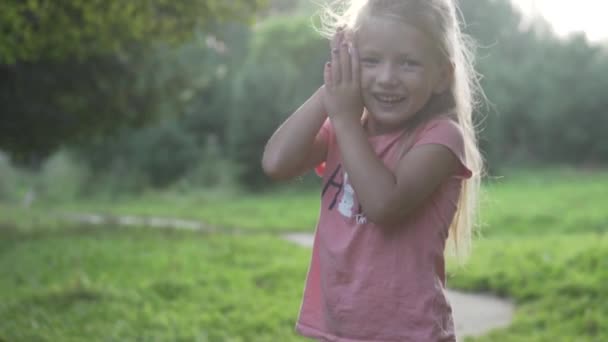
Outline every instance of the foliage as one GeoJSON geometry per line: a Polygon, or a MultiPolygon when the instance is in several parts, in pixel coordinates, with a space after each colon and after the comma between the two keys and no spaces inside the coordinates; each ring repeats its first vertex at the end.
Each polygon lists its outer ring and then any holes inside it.
{"type": "Polygon", "coordinates": [[[312,28],[312,23],[308,15],[301,16],[277,16],[268,18],[256,27],[247,60],[234,81],[234,105],[229,130],[231,153],[235,161],[241,165],[242,169],[240,180],[245,186],[255,189],[269,182],[261,171],[260,162],[264,146],[267,140],[279,124],[313,93],[322,83],[322,67],[327,58],[327,44],[312,28]]]}
{"type": "Polygon", "coordinates": [[[122,137],[123,141],[118,140],[114,143],[120,148],[112,148],[109,141],[99,145],[100,150],[89,149],[93,154],[89,157],[89,161],[95,169],[102,170],[107,160],[118,161],[123,160],[125,164],[137,170],[145,170],[146,180],[153,187],[163,187],[168,185],[176,179],[184,175],[194,163],[200,152],[192,136],[183,134],[183,130],[178,122],[171,120],[164,120],[161,124],[148,127],[132,133],[125,133],[122,137]]]}
{"type": "Polygon", "coordinates": [[[482,83],[490,104],[482,110],[485,120],[481,126],[482,142],[490,165],[495,169],[501,167],[510,162],[532,163],[605,164],[608,160],[606,138],[599,131],[608,124],[603,113],[608,106],[608,102],[602,91],[607,87],[605,75],[608,71],[608,54],[604,48],[592,45],[580,35],[559,39],[552,34],[547,23],[541,22],[526,23],[507,0],[481,1],[468,0],[461,2],[467,30],[479,43],[478,56],[478,68],[483,77],[482,83]]]}
{"type": "Polygon", "coordinates": [[[9,202],[13,201],[16,195],[15,183],[17,175],[17,172],[6,155],[0,152],[0,173],[3,177],[0,177],[0,202],[9,202]]]}
{"type": "Polygon", "coordinates": [[[219,23],[229,21],[247,21],[263,2],[255,0],[230,1],[196,0],[176,3],[163,0],[126,2],[114,1],[82,1],[62,0],[51,5],[44,1],[25,1],[6,4],[0,14],[0,20],[3,29],[0,38],[0,119],[0,147],[12,154],[15,160],[37,165],[53,151],[65,144],[75,145],[109,135],[124,127],[138,127],[162,115],[180,113],[183,100],[216,71],[212,68],[205,68],[205,63],[189,63],[186,70],[180,63],[164,67],[171,73],[159,73],[159,64],[177,61],[165,58],[173,53],[161,54],[159,50],[169,51],[179,43],[187,41],[213,51],[213,34],[219,23]],[[183,84],[178,76],[187,71],[194,72],[197,78],[194,83],[183,84]],[[206,32],[196,37],[194,32],[206,32]]]}
{"type": "MultiPolygon", "coordinates": [[[[292,332],[310,254],[274,237],[253,234],[227,236],[169,230],[120,229],[111,225],[97,228],[62,225],[46,209],[36,208],[32,211],[16,210],[0,206],[0,338],[11,340],[67,340],[71,339],[172,340],[298,341],[292,332]]],[[[479,341],[602,341],[608,339],[605,283],[608,279],[605,196],[601,191],[608,183],[607,172],[534,170],[505,174],[505,178],[486,185],[488,197],[484,203],[488,227],[483,237],[475,241],[472,259],[464,268],[449,267],[449,286],[457,289],[488,292],[512,298],[517,304],[515,319],[509,327],[472,340],[479,341]]],[[[74,207],[59,206],[64,210],[91,210],[128,214],[174,216],[212,221],[222,217],[224,226],[229,221],[250,233],[263,231],[265,227],[301,228],[305,220],[316,220],[318,195],[293,193],[262,196],[240,195],[224,197],[167,196],[162,200],[141,199],[135,202],[84,204],[74,207]]]]}
{"type": "MultiPolygon", "coordinates": [[[[260,158],[266,141],[279,124],[322,84],[322,67],[327,58],[327,44],[314,29],[310,3],[296,0],[275,0],[268,11],[256,13],[259,22],[253,27],[201,18],[206,24],[187,32],[189,39],[175,43],[161,34],[151,43],[148,34],[119,51],[82,56],[73,54],[61,59],[49,57],[0,66],[0,131],[0,146],[11,154],[12,159],[30,166],[40,166],[46,156],[66,145],[88,164],[94,175],[127,190],[139,190],[150,185],[161,188],[176,184],[210,184],[219,171],[224,175],[223,182],[234,176],[242,186],[258,190],[270,184],[260,168],[260,158]],[[161,167],[150,161],[164,138],[170,140],[172,163],[161,167]],[[209,139],[217,141],[217,161],[208,161],[205,152],[209,139]],[[174,126],[170,134],[167,125],[174,126]],[[207,165],[222,165],[219,169],[207,165]]],[[[544,22],[526,22],[508,0],[477,1],[465,0],[460,2],[466,25],[465,30],[479,42],[478,67],[489,103],[479,108],[478,119],[481,144],[492,174],[510,165],[602,165],[608,163],[608,145],[603,129],[608,126],[608,117],[603,115],[608,103],[603,91],[608,85],[608,54],[605,48],[592,45],[581,36],[557,39],[544,22]]],[[[97,1],[78,9],[100,8],[97,1]]],[[[138,2],[131,5],[106,5],[114,8],[142,5],[138,2]]],[[[135,32],[127,30],[117,41],[135,32]]],[[[38,3],[34,1],[20,5],[27,6],[38,3]]],[[[57,7],[54,11],[70,7],[57,7]]]]}
{"type": "Polygon", "coordinates": [[[187,192],[193,188],[216,189],[224,191],[232,187],[236,188],[235,180],[239,171],[239,166],[226,156],[223,152],[222,146],[220,145],[215,135],[208,135],[207,140],[204,146],[200,160],[196,166],[188,171],[185,177],[181,178],[177,186],[187,192]]]}
{"type": "Polygon", "coordinates": [[[61,60],[85,60],[89,57],[126,52],[134,42],[148,43],[158,40],[171,42],[182,41],[191,35],[194,28],[206,28],[209,24],[218,20],[234,19],[243,20],[249,19],[252,13],[259,8],[262,2],[257,0],[224,1],[212,0],[194,0],[174,2],[164,0],[146,1],[103,1],[99,0],[81,1],[67,0],[53,1],[52,5],[47,1],[38,0],[5,3],[1,12],[2,34],[0,38],[0,64],[14,64],[18,62],[25,62],[61,60]]]}
{"type": "MultiPolygon", "coordinates": [[[[146,186],[161,188],[174,184],[184,177],[191,178],[182,182],[191,182],[205,161],[208,141],[213,139],[217,146],[217,156],[227,155],[227,130],[231,100],[230,88],[232,76],[243,57],[242,51],[248,38],[246,26],[222,24],[217,30],[222,33],[212,38],[204,33],[196,33],[195,39],[176,48],[160,47],[144,59],[143,72],[136,78],[137,88],[152,92],[146,104],[161,120],[151,122],[136,130],[126,127],[103,139],[90,139],[77,148],[79,156],[98,174],[106,175],[109,182],[114,176],[119,183],[126,173],[132,174],[132,180],[141,179],[127,186],[125,190],[141,190],[146,186]]],[[[234,163],[226,159],[226,168],[234,163]]],[[[225,176],[235,173],[225,169],[225,176]]],[[[221,164],[220,160],[213,163],[221,164]]]]}
{"type": "MultiPolygon", "coordinates": [[[[608,173],[604,171],[585,171],[566,169],[518,171],[507,170],[501,176],[484,183],[482,190],[480,238],[501,237],[507,235],[525,236],[558,233],[563,234],[605,232],[608,221],[606,207],[605,190],[608,186],[608,173]]],[[[290,188],[261,194],[238,193],[234,195],[208,192],[206,188],[194,188],[190,191],[177,194],[165,191],[109,202],[98,200],[83,200],[73,203],[61,203],[61,209],[78,212],[90,212],[102,207],[107,214],[171,217],[182,217],[206,222],[214,226],[244,229],[257,232],[262,231],[287,232],[292,231],[313,232],[318,215],[319,205],[320,182],[318,178],[309,184],[292,183],[290,188]]]]}
{"type": "Polygon", "coordinates": [[[36,196],[42,197],[42,200],[51,201],[73,201],[81,196],[86,184],[89,180],[90,174],[88,168],[81,162],[76,160],[75,156],[66,151],[58,151],[45,161],[38,175],[37,184],[35,184],[36,196]]]}
{"type": "Polygon", "coordinates": [[[292,332],[302,289],[301,283],[305,275],[306,250],[297,251],[275,238],[262,236],[245,239],[173,231],[161,232],[127,229],[100,228],[66,228],[57,232],[39,230],[28,234],[0,230],[0,339],[12,341],[68,341],[72,340],[103,341],[111,340],[130,341],[303,341],[292,332]],[[267,253],[258,248],[262,245],[272,246],[273,256],[270,260],[267,253]]]}
{"type": "Polygon", "coordinates": [[[456,273],[448,280],[451,286],[475,292],[490,292],[513,299],[517,306],[517,311],[511,326],[470,341],[604,341],[608,336],[608,308],[604,305],[608,300],[608,293],[603,289],[608,277],[608,238],[604,232],[595,234],[584,234],[564,235],[554,234],[530,236],[524,239],[515,235],[498,239],[492,238],[479,243],[475,251],[475,257],[465,270],[456,273]]]}

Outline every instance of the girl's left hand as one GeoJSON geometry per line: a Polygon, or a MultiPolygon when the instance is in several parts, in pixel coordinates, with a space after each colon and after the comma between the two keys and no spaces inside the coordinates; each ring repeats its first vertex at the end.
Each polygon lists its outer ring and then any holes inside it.
{"type": "Polygon", "coordinates": [[[324,74],[325,90],[323,100],[324,105],[331,119],[353,119],[360,120],[363,112],[363,104],[361,92],[359,57],[357,51],[351,40],[346,39],[344,30],[339,29],[332,39],[331,44],[331,63],[327,63],[325,67],[324,74]]]}

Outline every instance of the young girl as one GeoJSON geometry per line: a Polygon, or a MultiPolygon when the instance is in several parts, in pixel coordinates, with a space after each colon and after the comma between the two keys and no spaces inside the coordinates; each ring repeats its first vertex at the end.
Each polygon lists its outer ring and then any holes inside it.
{"type": "Polygon", "coordinates": [[[473,96],[478,84],[458,22],[454,0],[353,0],[341,16],[332,11],[329,17],[336,19],[331,39],[331,61],[325,66],[323,86],[281,125],[267,143],[262,162],[265,172],[275,179],[289,179],[324,163],[321,209],[299,318],[295,329],[303,335],[323,341],[455,341],[451,307],[444,294],[445,278],[444,251],[448,237],[458,242],[455,247],[462,251],[469,236],[482,166],[472,121],[473,96]]]}

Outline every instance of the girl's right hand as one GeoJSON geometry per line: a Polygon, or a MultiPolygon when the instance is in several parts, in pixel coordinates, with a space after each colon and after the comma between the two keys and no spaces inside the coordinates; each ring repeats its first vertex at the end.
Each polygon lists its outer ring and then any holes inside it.
{"type": "Polygon", "coordinates": [[[324,72],[324,89],[323,104],[330,118],[341,120],[343,119],[350,120],[354,119],[359,121],[363,112],[363,105],[361,93],[360,75],[359,56],[352,40],[347,40],[345,30],[339,29],[331,40],[331,62],[326,64],[324,72]]]}

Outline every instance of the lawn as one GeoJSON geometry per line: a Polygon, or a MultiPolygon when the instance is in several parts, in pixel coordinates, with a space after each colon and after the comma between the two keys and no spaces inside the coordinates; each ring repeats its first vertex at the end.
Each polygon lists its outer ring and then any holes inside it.
{"type": "MultiPolygon", "coordinates": [[[[157,193],[134,199],[109,202],[91,201],[38,206],[29,210],[0,205],[0,341],[302,341],[293,331],[309,257],[309,250],[294,247],[270,233],[284,231],[313,231],[318,209],[318,193],[309,190],[277,192],[263,195],[226,195],[157,193]],[[237,228],[254,233],[246,237],[170,230],[154,231],[143,228],[121,228],[109,225],[95,227],[64,222],[61,216],[67,212],[98,212],[115,215],[128,214],[195,219],[221,227],[237,228]]],[[[608,341],[608,335],[608,209],[608,172],[517,171],[485,183],[482,210],[483,230],[475,245],[470,263],[464,267],[449,266],[449,286],[460,289],[493,293],[514,299],[518,307],[513,325],[473,341],[608,341]]]]}
{"type": "Polygon", "coordinates": [[[168,230],[97,228],[75,226],[64,230],[32,233],[4,232],[0,245],[0,341],[297,341],[303,340],[294,335],[293,330],[306,270],[307,250],[294,248],[273,236],[262,235],[244,239],[227,236],[168,230]]]}

